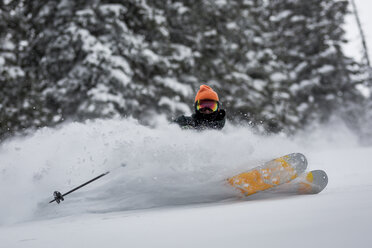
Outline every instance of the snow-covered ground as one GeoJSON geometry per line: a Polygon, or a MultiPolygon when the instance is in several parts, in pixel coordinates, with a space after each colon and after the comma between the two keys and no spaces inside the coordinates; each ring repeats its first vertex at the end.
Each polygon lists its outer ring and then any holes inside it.
{"type": "Polygon", "coordinates": [[[73,123],[57,129],[42,129],[31,137],[9,141],[0,147],[0,247],[126,247],[262,247],[369,247],[372,242],[372,179],[372,166],[369,158],[372,153],[372,147],[361,147],[354,136],[344,127],[331,125],[299,135],[292,139],[278,136],[263,137],[253,134],[249,128],[228,126],[222,132],[208,131],[200,133],[180,130],[175,126],[164,124],[154,129],[142,126],[131,120],[106,120],[81,124],[73,123]],[[225,184],[225,178],[273,158],[292,152],[302,152],[308,157],[309,169],[323,169],[329,174],[329,184],[324,191],[316,195],[276,195],[263,193],[241,200],[238,193],[225,184]],[[108,170],[112,173],[68,196],[60,205],[48,203],[54,190],[65,192],[75,186],[108,170]]]}

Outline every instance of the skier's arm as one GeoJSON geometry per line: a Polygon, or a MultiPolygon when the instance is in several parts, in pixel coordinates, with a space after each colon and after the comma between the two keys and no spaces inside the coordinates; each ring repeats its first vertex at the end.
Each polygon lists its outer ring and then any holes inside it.
{"type": "Polygon", "coordinates": [[[186,117],[183,115],[178,117],[177,117],[173,122],[178,124],[181,128],[186,129],[193,128],[195,127],[195,123],[193,119],[191,118],[193,117],[186,117]]]}

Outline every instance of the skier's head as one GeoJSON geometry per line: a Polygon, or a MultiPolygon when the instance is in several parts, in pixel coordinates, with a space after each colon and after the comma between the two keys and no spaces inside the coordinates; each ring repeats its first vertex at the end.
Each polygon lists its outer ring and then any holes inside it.
{"type": "Polygon", "coordinates": [[[196,95],[195,100],[195,110],[197,113],[206,114],[211,114],[217,112],[219,108],[219,98],[217,93],[210,87],[206,85],[201,85],[199,90],[196,95]]]}

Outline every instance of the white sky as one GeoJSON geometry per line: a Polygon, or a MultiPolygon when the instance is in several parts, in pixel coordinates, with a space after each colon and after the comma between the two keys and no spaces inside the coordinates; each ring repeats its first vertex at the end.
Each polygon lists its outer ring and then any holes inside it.
{"type": "MultiPolygon", "coordinates": [[[[356,23],[355,16],[351,13],[346,19],[346,37],[349,41],[349,44],[345,45],[344,50],[345,54],[356,59],[360,61],[362,57],[362,43],[360,37],[358,28],[356,23]]],[[[371,49],[372,49],[372,0],[355,0],[364,32],[366,37],[368,50],[369,50],[369,56],[371,60],[372,53],[371,49]]],[[[352,11],[352,7],[350,2],[350,6],[350,11],[352,11]]]]}

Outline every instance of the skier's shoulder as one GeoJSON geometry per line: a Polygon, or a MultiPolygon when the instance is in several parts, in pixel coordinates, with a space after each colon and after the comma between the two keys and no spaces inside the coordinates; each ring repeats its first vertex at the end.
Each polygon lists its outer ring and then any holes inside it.
{"type": "Polygon", "coordinates": [[[224,120],[226,115],[226,111],[223,109],[219,109],[216,117],[216,120],[224,120]]]}
{"type": "Polygon", "coordinates": [[[226,115],[226,111],[224,109],[220,109],[217,114],[215,119],[212,124],[214,129],[221,129],[225,126],[226,118],[225,119],[226,115]]]}

